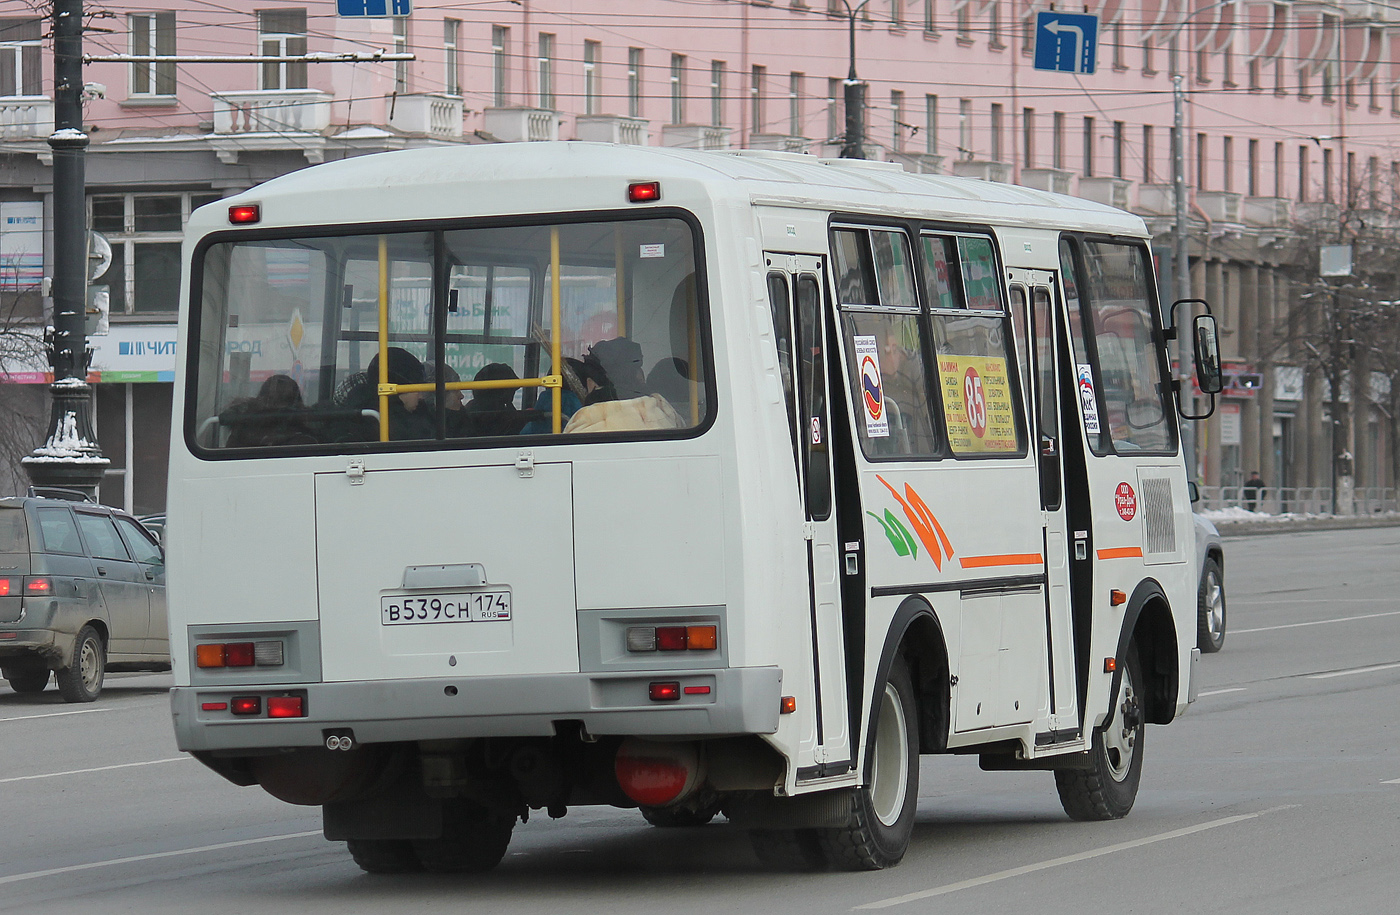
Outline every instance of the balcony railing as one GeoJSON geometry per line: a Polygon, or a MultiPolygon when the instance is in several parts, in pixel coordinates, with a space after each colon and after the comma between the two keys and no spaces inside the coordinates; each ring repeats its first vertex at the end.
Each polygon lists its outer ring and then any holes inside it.
{"type": "Polygon", "coordinates": [[[613,115],[581,115],[576,117],[576,134],[579,140],[587,141],[617,143],[627,145],[647,145],[649,137],[648,127],[649,123],[646,119],[613,115]]]}
{"type": "Polygon", "coordinates": [[[783,134],[765,133],[757,133],[750,135],[748,145],[752,149],[770,150],[799,153],[805,153],[811,141],[807,137],[783,134]]]}
{"type": "Polygon", "coordinates": [[[559,136],[560,115],[552,109],[523,107],[489,107],[484,110],[484,129],[496,139],[506,142],[536,142],[557,140],[559,136]]]}
{"type": "Polygon", "coordinates": [[[1070,194],[1074,173],[1068,170],[1051,168],[1022,168],[1020,174],[1020,185],[1027,187],[1060,194],[1070,194]]]}
{"type": "Polygon", "coordinates": [[[463,100],[459,97],[435,94],[394,95],[386,99],[388,115],[387,119],[389,127],[412,134],[420,134],[445,138],[460,138],[463,133],[463,100]]]}
{"type": "Polygon", "coordinates": [[[1238,224],[1242,222],[1241,209],[1244,195],[1225,191],[1209,191],[1197,190],[1196,197],[1198,206],[1212,221],[1238,224]]]}
{"type": "Polygon", "coordinates": [[[942,174],[944,157],[939,155],[928,153],[915,153],[900,151],[889,151],[887,155],[888,160],[900,164],[906,171],[917,174],[942,174]]]}
{"type": "Polygon", "coordinates": [[[35,96],[14,96],[0,98],[0,138],[8,139],[47,138],[54,130],[53,101],[47,97],[35,96]]]}
{"type": "Polygon", "coordinates": [[[958,176],[976,178],[997,183],[1009,183],[1011,174],[1011,166],[1005,162],[985,160],[960,160],[953,163],[952,173],[958,176]]]}
{"type": "Polygon", "coordinates": [[[210,94],[214,108],[214,134],[285,133],[318,134],[329,126],[331,109],[331,94],[311,89],[290,89],[240,92],[218,92],[210,94]]]}
{"type": "Polygon", "coordinates": [[[1132,183],[1125,179],[1114,177],[1079,177],[1077,196],[1122,209],[1128,209],[1132,183]]]}
{"type": "Polygon", "coordinates": [[[730,148],[729,138],[732,128],[701,125],[666,125],[662,132],[662,145],[669,147],[710,150],[721,150],[730,148]]]}

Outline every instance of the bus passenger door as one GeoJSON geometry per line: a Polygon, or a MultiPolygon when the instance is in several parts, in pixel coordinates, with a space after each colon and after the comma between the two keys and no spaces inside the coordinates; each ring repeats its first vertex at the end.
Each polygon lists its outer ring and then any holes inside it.
{"type": "Polygon", "coordinates": [[[824,314],[821,257],[768,253],[770,295],[779,342],[779,359],[792,359],[790,376],[795,382],[789,404],[804,505],[801,534],[805,540],[817,741],[814,770],[799,771],[799,780],[846,774],[854,764],[849,743],[844,641],[841,609],[840,548],[834,499],[833,456],[827,361],[829,352],[824,314]],[[785,322],[790,330],[790,340],[784,346],[785,322]],[[788,296],[786,315],[781,314],[783,296],[788,296]]]}
{"type": "Polygon", "coordinates": [[[1053,303],[1053,275],[1043,271],[1011,270],[1011,294],[1012,311],[1028,345],[1020,356],[1038,468],[1046,581],[1045,607],[1050,667],[1051,718],[1049,733],[1038,738],[1050,745],[1079,739],[1079,708],[1072,621],[1073,595],[1070,578],[1072,542],[1064,495],[1066,467],[1061,412],[1060,353],[1063,346],[1053,303]]]}

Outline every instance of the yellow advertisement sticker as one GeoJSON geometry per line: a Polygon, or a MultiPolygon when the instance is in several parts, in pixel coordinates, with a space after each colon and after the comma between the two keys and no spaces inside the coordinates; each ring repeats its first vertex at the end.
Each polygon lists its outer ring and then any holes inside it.
{"type": "Polygon", "coordinates": [[[939,355],[938,362],[946,424],[951,448],[956,454],[1014,452],[1018,450],[1010,382],[1005,359],[998,357],[939,355]]]}

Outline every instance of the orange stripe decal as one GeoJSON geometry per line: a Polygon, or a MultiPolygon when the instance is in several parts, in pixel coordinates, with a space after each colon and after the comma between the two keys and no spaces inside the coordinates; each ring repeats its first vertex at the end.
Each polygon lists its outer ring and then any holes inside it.
{"type": "Polygon", "coordinates": [[[1113,548],[1097,550],[1097,557],[1102,560],[1120,558],[1141,558],[1143,554],[1140,547],[1120,547],[1118,548],[1113,548]]]}
{"type": "Polygon", "coordinates": [[[1043,564],[1043,558],[1041,554],[1004,554],[1002,555],[993,555],[964,557],[960,559],[961,568],[981,568],[1003,566],[1038,565],[1043,564]]]}

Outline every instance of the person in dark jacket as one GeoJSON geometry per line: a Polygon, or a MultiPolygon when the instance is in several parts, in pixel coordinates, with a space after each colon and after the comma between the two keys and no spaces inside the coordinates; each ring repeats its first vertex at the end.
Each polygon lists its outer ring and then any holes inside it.
{"type": "Polygon", "coordinates": [[[1256,511],[1256,506],[1262,498],[1265,492],[1265,485],[1258,470],[1252,472],[1250,476],[1244,483],[1243,492],[1247,510],[1256,511]]]}

